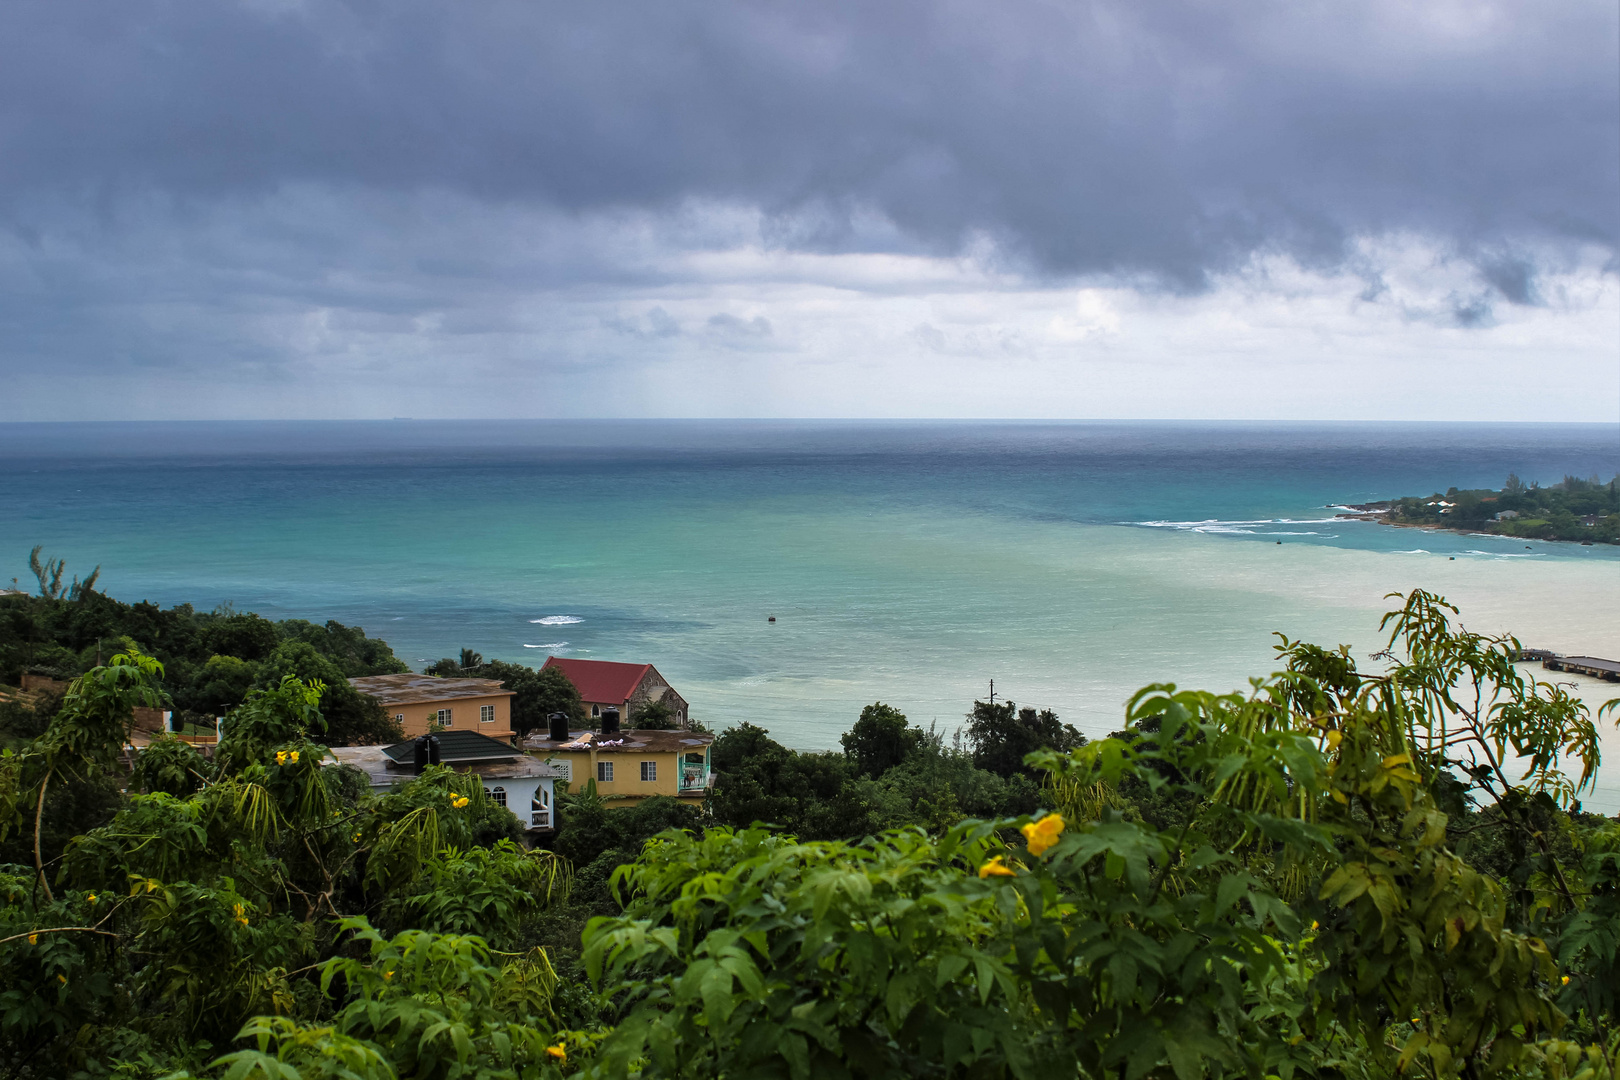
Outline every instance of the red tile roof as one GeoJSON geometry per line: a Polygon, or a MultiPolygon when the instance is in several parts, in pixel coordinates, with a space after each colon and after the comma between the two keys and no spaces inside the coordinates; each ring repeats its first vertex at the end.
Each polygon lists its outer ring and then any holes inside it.
{"type": "Polygon", "coordinates": [[[560,669],[575,686],[584,702],[618,706],[626,702],[653,665],[565,658],[549,656],[541,669],[556,667],[560,669]]]}

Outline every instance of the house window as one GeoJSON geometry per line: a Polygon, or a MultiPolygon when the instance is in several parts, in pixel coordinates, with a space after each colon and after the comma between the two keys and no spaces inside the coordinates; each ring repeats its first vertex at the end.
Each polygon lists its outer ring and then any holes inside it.
{"type": "Polygon", "coordinates": [[[507,792],[503,786],[496,786],[485,791],[495,803],[503,808],[507,806],[507,792]]]}
{"type": "Polygon", "coordinates": [[[599,717],[601,712],[600,705],[594,704],[591,707],[591,714],[593,718],[599,717]]]}
{"type": "Polygon", "coordinates": [[[450,727],[452,724],[452,710],[447,708],[438,710],[436,715],[437,723],[444,727],[450,727]]]}
{"type": "Polygon", "coordinates": [[[599,761],[597,768],[597,778],[599,782],[613,782],[613,775],[614,763],[610,761],[599,761]]]}
{"type": "Polygon", "coordinates": [[[643,761],[640,763],[641,775],[642,782],[655,782],[657,779],[657,761],[643,761]]]}
{"type": "Polygon", "coordinates": [[[394,719],[396,723],[404,724],[405,717],[403,713],[399,714],[395,714],[394,719]]]}
{"type": "Polygon", "coordinates": [[[480,714],[479,718],[481,723],[492,723],[495,719],[495,707],[492,705],[484,705],[480,707],[480,714]]]}
{"type": "Polygon", "coordinates": [[[531,828],[550,828],[550,792],[546,789],[541,787],[531,801],[531,828]]]}

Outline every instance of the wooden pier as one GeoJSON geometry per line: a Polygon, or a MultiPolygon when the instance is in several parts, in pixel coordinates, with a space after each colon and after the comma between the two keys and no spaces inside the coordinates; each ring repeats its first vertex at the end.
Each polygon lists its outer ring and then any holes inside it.
{"type": "Polygon", "coordinates": [[[1620,682],[1620,661],[1584,656],[1554,656],[1543,658],[1543,667],[1548,670],[1573,673],[1613,682],[1620,682]]]}

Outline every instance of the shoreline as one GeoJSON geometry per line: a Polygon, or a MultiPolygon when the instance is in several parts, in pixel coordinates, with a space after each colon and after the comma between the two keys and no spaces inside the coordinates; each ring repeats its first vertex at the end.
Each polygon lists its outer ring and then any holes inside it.
{"type": "Polygon", "coordinates": [[[1604,540],[1575,540],[1535,537],[1523,537],[1507,533],[1482,532],[1474,529],[1455,528],[1436,523],[1400,521],[1390,520],[1388,509],[1372,509],[1379,504],[1364,504],[1365,508],[1350,504],[1329,504],[1325,509],[1344,510],[1351,512],[1335,514],[1335,519],[1369,522],[1395,528],[1408,528],[1467,536],[1497,539],[1528,541],[1539,543],[1616,547],[1620,545],[1604,540]]]}

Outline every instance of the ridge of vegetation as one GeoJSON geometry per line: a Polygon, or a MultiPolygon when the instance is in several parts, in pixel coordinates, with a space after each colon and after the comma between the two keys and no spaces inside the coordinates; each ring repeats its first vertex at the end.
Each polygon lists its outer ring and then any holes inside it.
{"type": "Polygon", "coordinates": [[[1533,539],[1620,544],[1620,477],[1605,484],[1595,475],[1585,480],[1567,475],[1557,484],[1544,488],[1534,481],[1527,485],[1511,473],[1501,490],[1449,488],[1445,493],[1354,506],[1355,511],[1377,512],[1386,523],[1495,534],[1533,539]]]}

